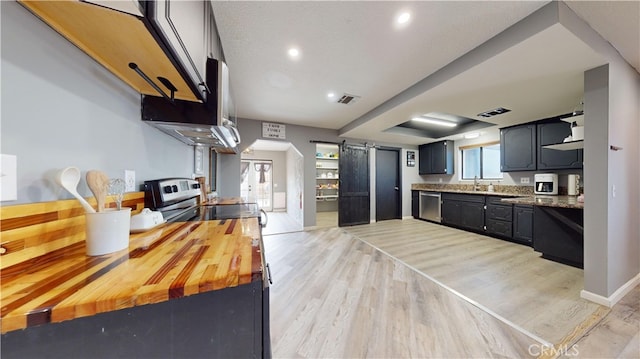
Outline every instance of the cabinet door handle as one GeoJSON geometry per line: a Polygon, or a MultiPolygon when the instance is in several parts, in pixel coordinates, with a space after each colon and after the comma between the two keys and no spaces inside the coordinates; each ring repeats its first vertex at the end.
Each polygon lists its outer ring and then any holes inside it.
{"type": "Polygon", "coordinates": [[[167,95],[157,84],[142,71],[136,63],[131,62],[128,66],[133,70],[158,92],[166,99],[170,102],[174,104],[174,93],[176,90],[174,86],[166,79],[160,80],[164,85],[168,87],[171,92],[171,96],[167,95]]]}
{"type": "Polygon", "coordinates": [[[267,278],[269,282],[270,285],[274,284],[273,283],[270,269],[270,265],[267,263],[266,267],[267,271],[267,278]]]}

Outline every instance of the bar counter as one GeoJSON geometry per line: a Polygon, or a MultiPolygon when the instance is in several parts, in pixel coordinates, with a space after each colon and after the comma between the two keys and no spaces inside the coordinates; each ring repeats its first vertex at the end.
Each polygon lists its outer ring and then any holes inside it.
{"type": "Polygon", "coordinates": [[[505,198],[500,201],[504,202],[518,204],[538,206],[562,208],[577,209],[584,209],[584,203],[578,201],[577,196],[572,196],[560,195],[556,196],[544,195],[536,195],[534,196],[512,198],[505,198]]]}

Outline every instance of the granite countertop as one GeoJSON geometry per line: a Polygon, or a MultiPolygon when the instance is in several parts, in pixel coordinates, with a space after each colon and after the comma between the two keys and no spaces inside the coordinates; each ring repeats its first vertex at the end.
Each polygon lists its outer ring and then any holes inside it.
{"type": "Polygon", "coordinates": [[[494,192],[488,192],[488,185],[483,184],[479,185],[479,190],[473,190],[473,185],[461,184],[442,184],[420,183],[414,183],[411,187],[412,190],[429,191],[448,193],[460,193],[467,194],[486,195],[508,197],[516,197],[520,196],[533,195],[533,187],[529,186],[518,186],[494,185],[494,192]]]}
{"type": "MultiPolygon", "coordinates": [[[[130,248],[107,255],[91,257],[85,255],[85,241],[81,240],[55,250],[49,250],[46,242],[29,250],[43,254],[20,259],[17,253],[12,258],[3,258],[1,278],[1,326],[2,333],[50,322],[58,322],[141,305],[163,302],[176,298],[247,284],[263,277],[260,225],[257,218],[166,223],[147,232],[130,234],[130,248]]],[[[69,234],[61,231],[57,235],[62,240],[69,234]]]]}
{"type": "Polygon", "coordinates": [[[508,203],[530,205],[550,207],[584,209],[584,203],[577,200],[577,196],[557,195],[559,196],[541,195],[534,195],[532,186],[516,186],[494,185],[494,192],[487,191],[487,185],[480,185],[477,191],[473,191],[473,185],[459,184],[442,184],[420,183],[414,183],[411,187],[412,190],[439,192],[444,193],[455,193],[480,195],[505,197],[500,201],[508,203]]]}
{"type": "Polygon", "coordinates": [[[584,203],[578,201],[578,196],[562,196],[536,195],[534,196],[521,197],[513,198],[508,198],[502,199],[502,202],[517,204],[532,205],[537,206],[552,207],[563,208],[584,209],[584,203]]]}

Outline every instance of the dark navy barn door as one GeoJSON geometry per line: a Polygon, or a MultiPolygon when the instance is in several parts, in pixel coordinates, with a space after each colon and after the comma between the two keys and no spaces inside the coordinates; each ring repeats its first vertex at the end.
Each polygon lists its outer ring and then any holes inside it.
{"type": "Polygon", "coordinates": [[[340,227],[361,224],[368,224],[370,221],[370,203],[369,180],[369,152],[366,146],[343,144],[340,149],[339,162],[340,173],[339,194],[339,207],[338,224],[340,227]]]}

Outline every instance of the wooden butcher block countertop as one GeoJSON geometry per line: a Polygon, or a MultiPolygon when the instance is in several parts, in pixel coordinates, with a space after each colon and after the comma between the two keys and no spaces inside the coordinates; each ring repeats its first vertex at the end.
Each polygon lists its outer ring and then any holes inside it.
{"type": "MultiPolygon", "coordinates": [[[[167,223],[149,231],[130,235],[129,249],[102,256],[90,257],[85,254],[85,241],[70,238],[64,230],[52,231],[47,240],[41,244],[13,252],[9,250],[2,256],[1,269],[1,319],[2,333],[50,322],[58,322],[131,307],[167,301],[172,299],[249,283],[263,278],[260,225],[257,218],[167,223]]],[[[11,237],[12,230],[3,230],[3,248],[13,248],[5,237],[11,237]]],[[[64,219],[82,221],[84,215],[64,219]]],[[[83,232],[74,236],[84,236],[83,232]]]]}

